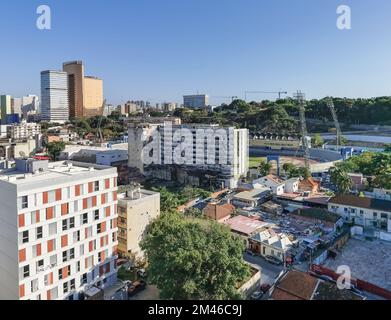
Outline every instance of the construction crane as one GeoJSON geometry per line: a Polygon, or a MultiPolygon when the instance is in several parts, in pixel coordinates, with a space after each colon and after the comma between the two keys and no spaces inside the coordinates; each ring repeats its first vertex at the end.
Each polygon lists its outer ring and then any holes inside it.
{"type": "Polygon", "coordinates": [[[289,93],[286,91],[275,91],[277,92],[271,91],[246,91],[245,94],[245,101],[247,101],[247,96],[250,94],[278,94],[278,98],[280,101],[282,94],[286,95],[289,93]]]}
{"type": "Polygon", "coordinates": [[[294,95],[298,103],[299,107],[300,121],[301,127],[302,143],[304,151],[304,154],[305,166],[308,170],[310,168],[309,163],[310,156],[309,151],[308,134],[305,115],[305,94],[300,91],[296,91],[298,92],[294,95]]]}
{"type": "Polygon", "coordinates": [[[336,130],[336,141],[337,149],[338,151],[342,143],[342,132],[338,119],[335,107],[333,101],[332,97],[327,97],[329,98],[326,98],[327,105],[329,108],[331,112],[335,126],[336,130]]]}
{"type": "Polygon", "coordinates": [[[103,102],[102,107],[102,113],[99,120],[98,125],[98,138],[100,143],[102,144],[104,141],[104,137],[101,128],[102,123],[105,110],[106,106],[106,98],[103,102]]]}

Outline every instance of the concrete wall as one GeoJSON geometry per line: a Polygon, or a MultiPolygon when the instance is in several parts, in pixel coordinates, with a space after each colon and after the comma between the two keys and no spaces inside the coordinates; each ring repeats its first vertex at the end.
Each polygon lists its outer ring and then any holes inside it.
{"type": "Polygon", "coordinates": [[[18,230],[17,221],[18,217],[16,200],[17,196],[17,191],[16,186],[0,181],[0,300],[15,300],[19,298],[19,289],[18,285],[19,281],[18,268],[18,230]],[[10,199],[14,199],[16,201],[10,201],[10,199]]]}

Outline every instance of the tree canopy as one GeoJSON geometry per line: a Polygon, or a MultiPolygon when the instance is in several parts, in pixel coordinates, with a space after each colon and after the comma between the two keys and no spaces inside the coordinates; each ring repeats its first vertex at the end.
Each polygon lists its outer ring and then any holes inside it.
{"type": "Polygon", "coordinates": [[[158,287],[162,299],[188,300],[228,300],[241,298],[237,289],[243,281],[250,276],[249,266],[243,260],[244,243],[238,236],[233,236],[228,228],[215,222],[204,220],[200,222],[188,219],[177,213],[163,213],[160,218],[151,224],[148,234],[142,242],[141,247],[145,252],[149,262],[149,271],[150,281],[158,287]]]}

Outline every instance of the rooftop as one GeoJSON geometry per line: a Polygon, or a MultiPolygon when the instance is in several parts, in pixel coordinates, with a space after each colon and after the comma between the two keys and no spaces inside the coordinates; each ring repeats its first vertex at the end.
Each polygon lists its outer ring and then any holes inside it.
{"type": "Polygon", "coordinates": [[[224,222],[224,224],[228,225],[231,229],[233,231],[239,232],[239,233],[247,235],[251,235],[252,234],[263,227],[265,227],[270,224],[259,220],[253,219],[243,216],[236,216],[224,222]]]}
{"type": "Polygon", "coordinates": [[[391,201],[364,197],[355,196],[351,195],[338,195],[329,201],[330,204],[334,204],[345,205],[355,207],[367,209],[375,209],[375,210],[391,212],[391,201]]]}
{"type": "Polygon", "coordinates": [[[259,188],[248,191],[244,191],[235,195],[234,198],[237,199],[241,199],[250,201],[257,200],[266,192],[270,192],[270,189],[265,187],[261,188],[259,188]]]}
{"type": "Polygon", "coordinates": [[[29,159],[25,160],[17,159],[17,167],[0,172],[0,181],[11,183],[17,185],[21,185],[29,183],[37,183],[49,180],[53,182],[57,182],[62,178],[67,178],[83,174],[91,174],[95,175],[97,171],[108,170],[116,172],[115,168],[105,166],[83,163],[68,161],[52,162],[29,159]]]}
{"type": "Polygon", "coordinates": [[[149,197],[159,195],[159,193],[157,192],[141,189],[128,190],[124,192],[123,191],[125,190],[121,190],[121,186],[118,192],[123,192],[119,194],[118,195],[118,199],[120,200],[129,202],[141,200],[149,197]]]}

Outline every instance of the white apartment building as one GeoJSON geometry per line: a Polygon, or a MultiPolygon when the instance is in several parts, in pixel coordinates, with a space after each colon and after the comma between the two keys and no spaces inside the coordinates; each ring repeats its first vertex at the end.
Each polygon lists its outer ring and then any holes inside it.
{"type": "Polygon", "coordinates": [[[328,204],[328,210],[339,215],[348,221],[352,222],[356,225],[366,228],[373,228],[381,230],[386,233],[390,233],[390,239],[391,237],[391,201],[372,198],[354,196],[352,195],[340,195],[331,199],[328,204]]]}
{"type": "Polygon", "coordinates": [[[45,121],[63,123],[69,120],[69,111],[68,88],[68,75],[66,72],[56,71],[42,71],[41,74],[41,119],[45,121]]]}
{"type": "Polygon", "coordinates": [[[167,122],[163,124],[130,124],[128,133],[129,141],[129,167],[139,169],[143,174],[145,168],[152,164],[164,166],[177,166],[191,170],[199,170],[199,174],[210,175],[216,175],[218,181],[225,187],[233,188],[237,187],[240,178],[247,176],[248,168],[249,149],[248,130],[231,127],[222,127],[218,125],[200,124],[188,124],[174,125],[167,122]]]}
{"type": "Polygon", "coordinates": [[[25,140],[29,138],[33,138],[41,134],[41,127],[39,124],[35,123],[27,123],[27,121],[23,121],[19,124],[8,125],[7,130],[7,137],[14,140],[25,140]]]}
{"type": "Polygon", "coordinates": [[[143,239],[146,233],[147,226],[160,215],[160,193],[136,188],[135,190],[129,191],[123,194],[119,194],[118,199],[118,226],[119,230],[118,235],[118,251],[121,256],[125,257],[129,257],[137,259],[142,259],[144,256],[142,249],[140,247],[140,243],[143,239]]]}
{"type": "Polygon", "coordinates": [[[16,160],[16,168],[2,171],[0,177],[0,299],[15,300],[46,300],[79,299],[81,293],[95,285],[101,288],[109,286],[117,281],[116,259],[117,255],[117,170],[113,168],[82,163],[36,161],[31,159],[25,160],[16,160]]]}

